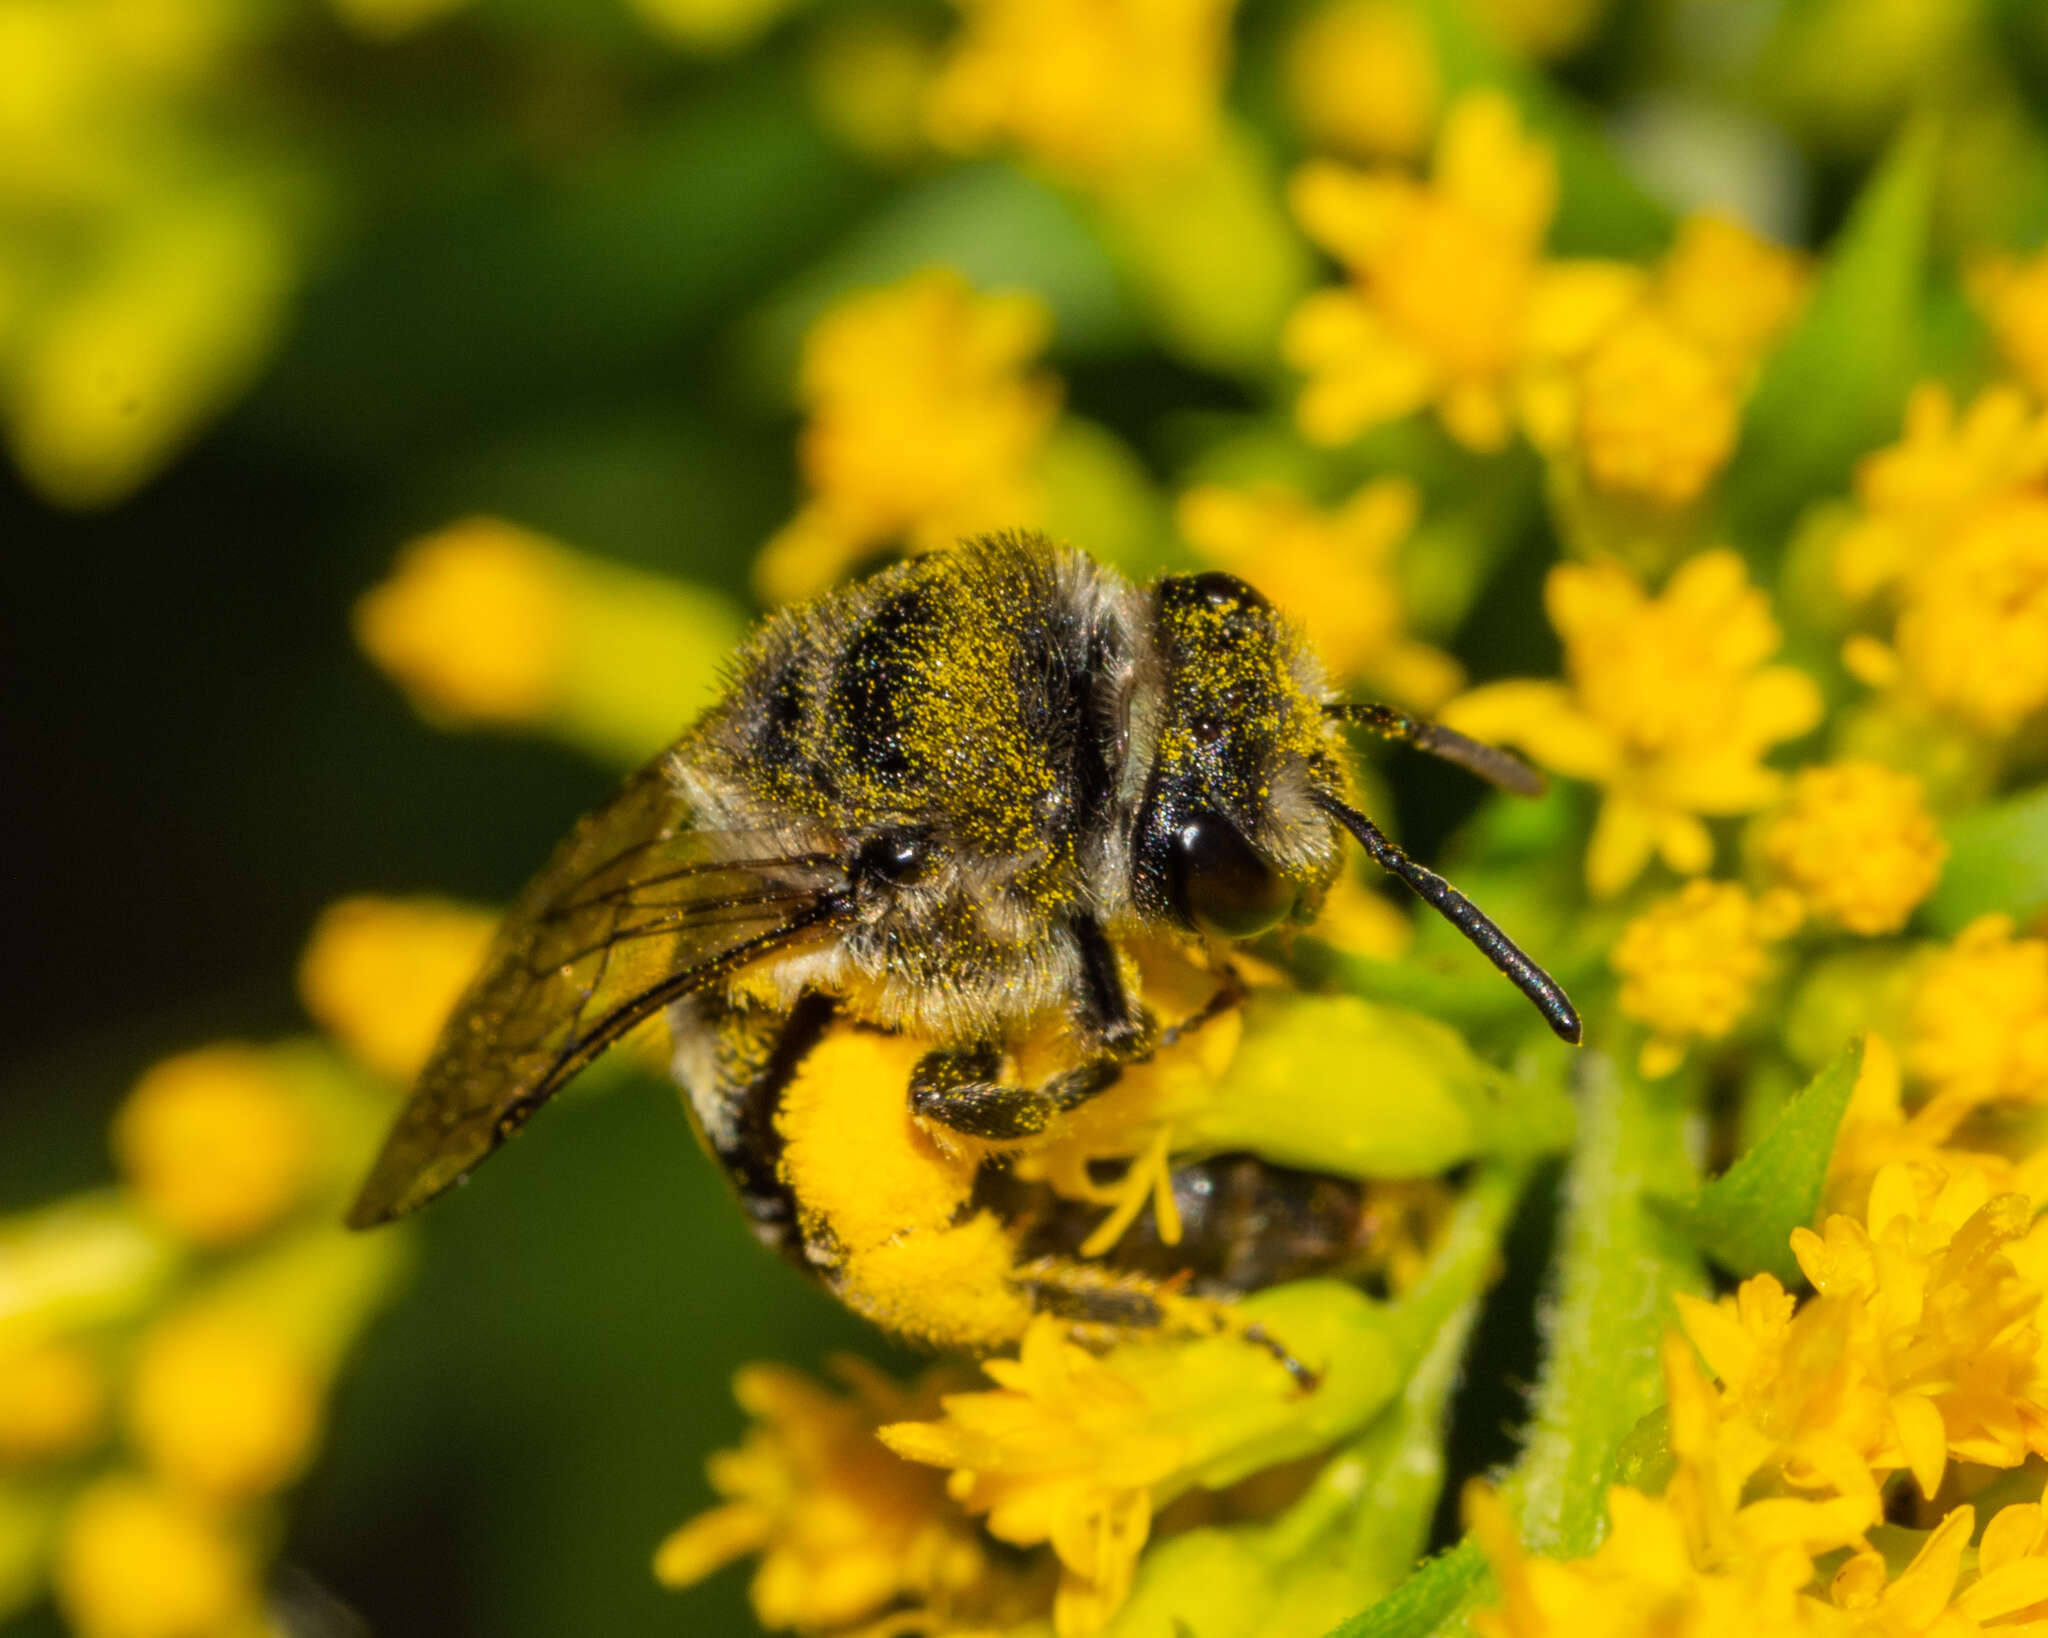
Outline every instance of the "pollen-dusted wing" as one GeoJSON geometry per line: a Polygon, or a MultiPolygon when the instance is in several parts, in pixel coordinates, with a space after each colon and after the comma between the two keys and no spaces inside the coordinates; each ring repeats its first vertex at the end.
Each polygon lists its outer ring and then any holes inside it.
{"type": "Polygon", "coordinates": [[[351,1227],[366,1228],[412,1211],[462,1178],[575,1073],[634,1026],[683,994],[831,925],[848,907],[846,870],[832,855],[792,851],[769,833],[696,830],[658,760],[579,824],[509,911],[478,974],[457,1004],[348,1217],[351,1227]]]}

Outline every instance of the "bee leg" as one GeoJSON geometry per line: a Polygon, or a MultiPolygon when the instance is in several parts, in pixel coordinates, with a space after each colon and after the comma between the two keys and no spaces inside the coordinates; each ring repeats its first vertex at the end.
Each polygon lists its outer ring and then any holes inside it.
{"type": "Polygon", "coordinates": [[[1235,1336],[1270,1355],[1304,1392],[1314,1390],[1320,1377],[1256,1322],[1248,1322],[1225,1303],[1183,1294],[1181,1278],[1159,1280],[1059,1257],[1043,1257],[1019,1267],[1011,1277],[1037,1311],[1066,1321],[1076,1342],[1099,1349],[1147,1332],[1186,1337],[1235,1336]]]}
{"type": "Polygon", "coordinates": [[[1043,1132],[1056,1117],[1102,1092],[1120,1076],[1121,1064],[1114,1060],[1095,1060],[1054,1075],[1036,1087],[999,1083],[1000,1055],[994,1047],[978,1046],[964,1049],[939,1049],[921,1058],[910,1079],[909,1100],[912,1112],[963,1134],[993,1142],[1020,1140],[1043,1132]]]}

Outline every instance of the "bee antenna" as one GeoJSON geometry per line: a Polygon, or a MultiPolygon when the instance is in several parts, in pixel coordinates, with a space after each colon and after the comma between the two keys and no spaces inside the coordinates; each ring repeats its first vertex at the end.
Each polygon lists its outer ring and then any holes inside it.
{"type": "Polygon", "coordinates": [[[1556,1035],[1576,1045],[1582,1038],[1582,1021],[1563,989],[1490,919],[1444,878],[1409,858],[1369,818],[1333,796],[1317,796],[1317,804],[1359,841],[1373,861],[1396,877],[1460,931],[1536,1006],[1556,1035]]]}
{"type": "Polygon", "coordinates": [[[1527,797],[1540,797],[1548,786],[1543,774],[1513,753],[1380,703],[1361,701],[1329,701],[1321,707],[1327,717],[1366,728],[1391,741],[1402,743],[1461,767],[1504,790],[1527,797]]]}

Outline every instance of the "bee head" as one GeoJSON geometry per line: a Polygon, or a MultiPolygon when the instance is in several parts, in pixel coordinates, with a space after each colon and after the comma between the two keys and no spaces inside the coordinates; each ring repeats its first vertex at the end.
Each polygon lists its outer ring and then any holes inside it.
{"type": "Polygon", "coordinates": [[[1133,837],[1133,898],[1141,912],[1222,938],[1249,938],[1314,905],[1337,868],[1337,839],[1315,796],[1335,776],[1319,701],[1320,677],[1297,632],[1256,590],[1232,575],[1211,572],[1161,578],[1151,590],[1159,684],[1150,766],[1133,837]]]}

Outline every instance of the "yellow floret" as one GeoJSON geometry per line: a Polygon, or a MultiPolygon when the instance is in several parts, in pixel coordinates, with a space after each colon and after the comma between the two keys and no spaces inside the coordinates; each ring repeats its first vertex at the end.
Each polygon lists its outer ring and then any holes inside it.
{"type": "Polygon", "coordinates": [[[299,962],[298,989],[308,1012],[371,1070],[395,1080],[410,1080],[424,1062],[452,1006],[478,968],[496,921],[489,913],[437,899],[392,899],[363,896],[340,900],[321,913],[299,962]]]}
{"type": "Polygon", "coordinates": [[[1794,779],[1785,808],[1764,832],[1763,851],[1788,885],[1801,896],[1810,911],[1866,936],[1896,931],[1937,883],[1948,849],[1924,803],[1924,787],[1916,777],[1869,762],[1851,761],[1803,769],[1794,779]]]}
{"type": "Polygon", "coordinates": [[[1990,914],[1971,923],[1922,975],[1911,1005],[1906,1059],[1909,1069],[1940,1097],[1968,1104],[2005,1100],[2033,1103],[2048,1101],[2048,939],[2015,937],[2011,917],[1990,914]]]}
{"type": "Polygon", "coordinates": [[[1682,1060],[1687,1042],[1723,1038],[1742,1021],[1768,968],[1770,942],[1788,934],[1800,919],[1797,900],[1783,893],[1754,898],[1738,884],[1700,880],[1652,906],[1627,925],[1610,958],[1622,981],[1619,1003],[1624,1014],[1648,1025],[1653,1034],[1641,1057],[1645,1075],[1668,1074],[1682,1060]]]}
{"type": "Polygon", "coordinates": [[[928,100],[928,125],[940,145],[969,152],[1009,143],[1072,182],[1103,187],[1151,178],[1199,160],[1218,134],[1235,0],[956,0],[963,21],[928,100]]]}
{"type": "Polygon", "coordinates": [[[88,1349],[70,1341],[0,1346],[0,1465],[68,1458],[89,1448],[99,1439],[104,1420],[106,1390],[100,1366],[88,1349]]]}
{"type": "Polygon", "coordinates": [[[2038,398],[2048,394],[2048,249],[2026,258],[2002,255],[1985,258],[1971,269],[1970,291],[1986,319],[2002,355],[2038,398]]]}
{"type": "Polygon", "coordinates": [[[553,543],[503,520],[477,516],[413,542],[402,554],[391,577],[361,598],[355,613],[356,636],[369,655],[427,709],[457,721],[524,724],[541,717],[556,695],[565,655],[566,565],[553,543]]]}
{"type": "Polygon", "coordinates": [[[1754,364],[1797,312],[1807,290],[1809,275],[1805,259],[1726,217],[1708,213],[1686,217],[1657,275],[1656,300],[1674,325],[1730,367],[1745,368],[1754,364]]]}
{"type": "Polygon", "coordinates": [[[1587,472],[1599,486],[1673,508],[1696,500],[1732,453],[1738,429],[1739,404],[1728,373],[1702,348],[1656,312],[1642,311],[1618,325],[1589,356],[1582,376],[1579,437],[1587,472]]]}
{"type": "Polygon", "coordinates": [[[230,1244],[267,1228],[293,1207],[304,1187],[312,1159],[312,1134],[306,1110],[263,1053],[247,1047],[222,1044],[161,1061],[144,1075],[115,1118],[112,1136],[117,1159],[146,1208],[175,1233],[202,1245],[230,1244]]]}
{"type": "Polygon", "coordinates": [[[240,1618],[254,1615],[256,1595],[248,1558],[211,1517],[166,1492],[126,1475],[97,1480],[73,1505],[62,1524],[52,1575],[57,1602],[79,1638],[198,1638],[227,1630],[240,1618]]]}
{"type": "Polygon", "coordinates": [[[1285,58],[1286,88],[1293,117],[1311,143],[1350,157],[1413,159],[1426,150],[1441,94],[1441,76],[1427,23],[1411,0],[1329,0],[1302,20],[1289,38],[1285,58]]]}
{"type": "Polygon", "coordinates": [[[1060,384],[1033,364],[1051,334],[1051,314],[1038,298],[1018,293],[981,295],[950,271],[932,269],[890,286],[851,295],[821,317],[806,336],[799,389],[809,415],[799,453],[810,497],[801,512],[766,544],[753,565],[756,589],[771,603],[813,596],[861,561],[893,546],[941,550],[979,533],[1037,523],[1045,506],[1035,465],[1059,411],[1060,384]]]}
{"type": "Polygon", "coordinates": [[[134,1368],[127,1419],[138,1449],[158,1475],[179,1490],[215,1502],[233,1502],[272,1492],[296,1477],[311,1453],[320,1427],[320,1383],[314,1370],[289,1344],[249,1321],[201,1313],[175,1314],[144,1337],[134,1368]]]}
{"type": "Polygon", "coordinates": [[[2048,704],[2048,499],[2034,493],[2020,493],[1979,513],[1948,542],[1940,555],[1909,577],[1896,631],[1896,648],[1905,674],[1930,701],[1990,735],[2008,735],[2048,704]]]}
{"type": "Polygon", "coordinates": [[[722,1503],[675,1530],[656,1551],[655,1576],[671,1588],[690,1585],[741,1555],[760,1555],[750,1592],[758,1620],[768,1629],[833,1630],[876,1616],[900,1600],[955,1616],[986,1587],[992,1568],[966,1516],[946,1498],[944,1476],[895,1456],[875,1437],[878,1425],[910,1416],[936,1414],[944,1373],[932,1372],[917,1388],[903,1389],[856,1361],[841,1358],[832,1367],[852,1391],[838,1394],[785,1366],[747,1365],[734,1378],[734,1394],[752,1423],[742,1446],[713,1454],[706,1472],[722,1503]]]}

